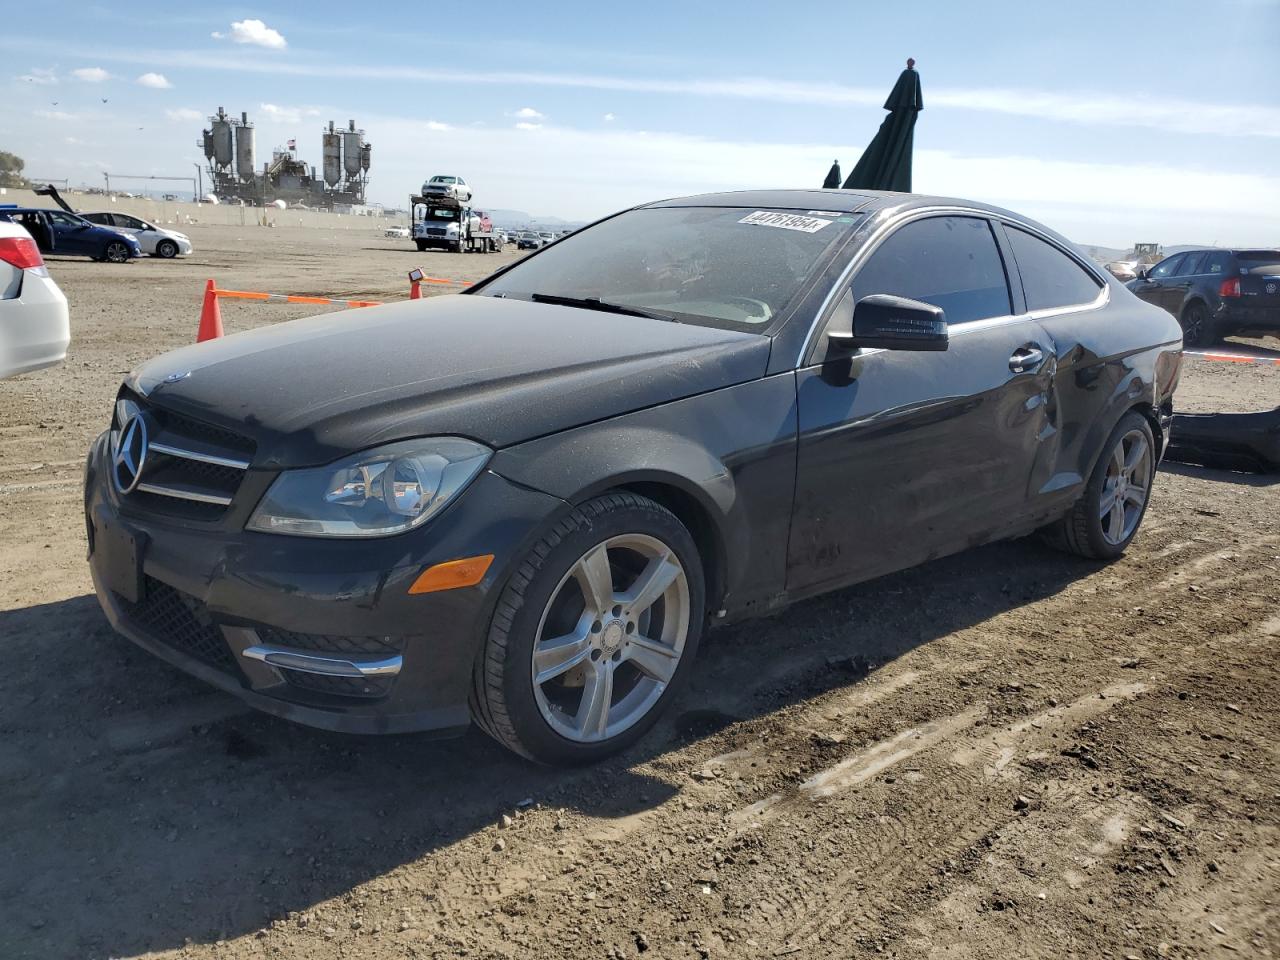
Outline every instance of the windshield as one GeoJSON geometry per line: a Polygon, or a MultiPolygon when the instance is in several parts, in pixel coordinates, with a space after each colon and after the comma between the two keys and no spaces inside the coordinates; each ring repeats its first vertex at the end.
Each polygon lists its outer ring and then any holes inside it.
{"type": "Polygon", "coordinates": [[[668,315],[684,322],[762,332],[783,311],[837,240],[844,238],[860,218],[855,215],[715,207],[671,207],[633,210],[572,234],[517,265],[476,291],[481,295],[531,299],[536,295],[591,300],[668,315]]]}

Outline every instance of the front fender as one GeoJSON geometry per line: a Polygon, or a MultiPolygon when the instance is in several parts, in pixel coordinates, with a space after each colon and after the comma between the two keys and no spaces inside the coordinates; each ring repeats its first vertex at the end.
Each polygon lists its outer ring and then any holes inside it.
{"type": "Polygon", "coordinates": [[[608,490],[636,486],[667,488],[694,504],[719,541],[718,559],[723,568],[717,572],[725,590],[721,605],[731,611],[747,608],[783,590],[788,537],[795,483],[797,414],[794,375],[789,373],[731,387],[554,434],[499,450],[489,468],[505,478],[577,504],[608,490]]]}

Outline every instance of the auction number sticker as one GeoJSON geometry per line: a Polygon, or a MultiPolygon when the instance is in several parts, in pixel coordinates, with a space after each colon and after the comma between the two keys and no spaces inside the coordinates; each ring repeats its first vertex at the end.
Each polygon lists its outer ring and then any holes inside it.
{"type": "Polygon", "coordinates": [[[831,224],[833,220],[794,214],[764,211],[755,211],[737,222],[744,224],[761,225],[810,233],[814,233],[831,224]]]}

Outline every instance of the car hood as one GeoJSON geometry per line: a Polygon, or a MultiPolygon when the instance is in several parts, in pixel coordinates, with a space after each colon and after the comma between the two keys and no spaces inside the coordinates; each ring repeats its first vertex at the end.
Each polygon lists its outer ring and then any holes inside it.
{"type": "Polygon", "coordinates": [[[415,436],[455,434],[498,447],[761,377],[767,364],[771,340],[765,336],[516,300],[467,295],[437,297],[286,322],[176,350],[145,363],[130,375],[126,385],[161,407],[253,437],[257,445],[254,465],[273,468],[323,464],[358,449],[415,436]]]}

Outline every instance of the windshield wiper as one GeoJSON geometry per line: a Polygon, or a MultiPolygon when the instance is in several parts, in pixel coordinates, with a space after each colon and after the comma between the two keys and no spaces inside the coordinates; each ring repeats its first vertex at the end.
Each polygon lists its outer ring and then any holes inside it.
{"type": "Polygon", "coordinates": [[[539,293],[533,293],[528,296],[533,302],[582,308],[621,315],[641,317],[676,323],[681,323],[676,317],[666,314],[604,301],[594,297],[581,298],[539,293]]]}

